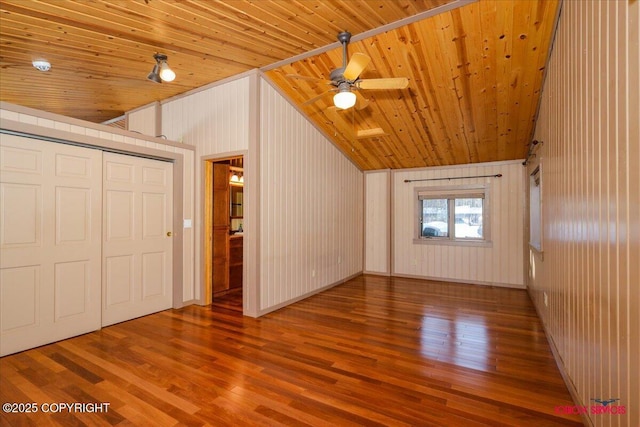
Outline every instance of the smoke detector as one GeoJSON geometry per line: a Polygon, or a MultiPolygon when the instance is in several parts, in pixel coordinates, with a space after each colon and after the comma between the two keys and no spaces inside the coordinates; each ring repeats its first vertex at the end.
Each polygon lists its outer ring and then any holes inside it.
{"type": "Polygon", "coordinates": [[[40,71],[45,72],[49,71],[51,69],[51,65],[48,61],[42,60],[34,60],[32,63],[34,67],[40,71]]]}

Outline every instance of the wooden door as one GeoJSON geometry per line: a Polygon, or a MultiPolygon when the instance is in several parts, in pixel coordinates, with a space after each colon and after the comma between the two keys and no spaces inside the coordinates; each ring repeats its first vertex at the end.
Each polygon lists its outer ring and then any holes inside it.
{"type": "Polygon", "coordinates": [[[100,329],[101,269],[101,213],[102,151],[50,142],[1,133],[0,142],[0,355],[5,355],[95,330],[100,329]]]}
{"type": "Polygon", "coordinates": [[[229,223],[230,219],[229,196],[229,164],[213,163],[213,193],[212,214],[213,218],[212,237],[212,279],[213,293],[227,290],[229,287],[229,251],[228,247],[229,241],[229,223]]]}
{"type": "Polygon", "coordinates": [[[105,326],[170,308],[172,304],[172,187],[172,163],[111,153],[104,153],[103,256],[103,286],[102,325],[105,326]]]}

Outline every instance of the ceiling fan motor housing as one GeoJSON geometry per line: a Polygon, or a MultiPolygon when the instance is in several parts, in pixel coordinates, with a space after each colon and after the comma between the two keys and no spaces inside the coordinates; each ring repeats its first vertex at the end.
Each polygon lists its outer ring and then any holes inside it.
{"type": "Polygon", "coordinates": [[[329,78],[336,86],[340,83],[345,81],[343,74],[345,69],[345,67],[341,67],[333,70],[330,74],[329,78]]]}

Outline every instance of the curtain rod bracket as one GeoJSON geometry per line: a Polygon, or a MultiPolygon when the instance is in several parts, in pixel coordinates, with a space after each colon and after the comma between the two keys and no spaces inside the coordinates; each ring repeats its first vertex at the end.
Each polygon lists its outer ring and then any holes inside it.
{"type": "Polygon", "coordinates": [[[529,145],[529,149],[526,157],[524,162],[521,165],[526,166],[531,158],[536,156],[533,153],[534,147],[538,145],[539,144],[543,144],[543,141],[534,140],[533,139],[529,145]]]}

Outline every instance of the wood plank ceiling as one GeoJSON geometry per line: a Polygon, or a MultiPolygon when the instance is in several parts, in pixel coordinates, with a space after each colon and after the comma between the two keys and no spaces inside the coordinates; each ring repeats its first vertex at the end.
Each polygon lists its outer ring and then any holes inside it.
{"type": "Polygon", "coordinates": [[[557,12],[560,0],[277,0],[230,0],[217,2],[200,0],[97,0],[93,1],[3,0],[0,4],[0,100],[94,122],[103,122],[148,103],[162,100],[258,67],[362,170],[448,165],[524,158],[531,135],[557,12]],[[331,70],[342,65],[342,52],[335,35],[347,29],[354,35],[348,53],[362,52],[373,58],[361,78],[408,77],[408,89],[359,91],[369,102],[362,108],[335,111],[330,93],[313,103],[303,103],[328,89],[315,81],[286,78],[287,73],[327,79],[331,70]],[[155,52],[165,53],[177,76],[175,82],[158,84],[147,80],[155,52]],[[30,61],[43,58],[53,63],[51,72],[38,72],[30,61]]]}

